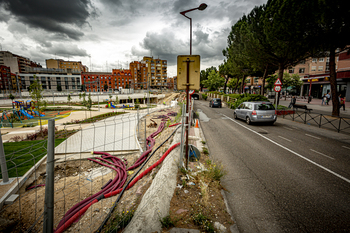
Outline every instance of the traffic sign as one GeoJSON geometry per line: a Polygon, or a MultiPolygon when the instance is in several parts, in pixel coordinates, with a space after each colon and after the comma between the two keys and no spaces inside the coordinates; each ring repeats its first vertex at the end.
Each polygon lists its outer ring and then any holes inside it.
{"type": "Polygon", "coordinates": [[[189,90],[189,95],[191,95],[195,93],[195,90],[189,90]]]}
{"type": "Polygon", "coordinates": [[[200,88],[200,56],[198,55],[178,55],[177,60],[177,90],[186,90],[187,85],[191,86],[190,87],[190,89],[197,90],[201,89],[200,88]],[[187,75],[189,75],[189,83],[187,84],[187,75]],[[187,66],[189,69],[189,71],[187,71],[187,66]]]}
{"type": "Polygon", "coordinates": [[[274,86],[275,93],[276,92],[280,92],[282,88],[281,87],[280,85],[276,85],[278,86],[274,86]]]}
{"type": "Polygon", "coordinates": [[[276,86],[281,86],[282,84],[282,83],[279,78],[278,78],[274,84],[276,86]]]}

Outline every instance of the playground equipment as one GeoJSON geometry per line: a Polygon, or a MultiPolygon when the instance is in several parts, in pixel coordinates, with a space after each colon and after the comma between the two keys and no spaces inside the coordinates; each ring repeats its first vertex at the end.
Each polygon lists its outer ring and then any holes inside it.
{"type": "Polygon", "coordinates": [[[112,102],[108,102],[108,105],[107,103],[106,107],[111,108],[116,108],[115,104],[114,106],[112,102]]]}

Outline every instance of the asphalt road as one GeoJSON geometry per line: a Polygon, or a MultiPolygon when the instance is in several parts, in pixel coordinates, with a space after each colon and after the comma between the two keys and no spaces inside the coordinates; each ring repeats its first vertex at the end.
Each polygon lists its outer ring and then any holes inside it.
{"type": "Polygon", "coordinates": [[[225,108],[209,108],[209,101],[196,101],[195,102],[195,111],[200,112],[200,121],[210,153],[214,160],[221,162],[227,173],[221,181],[226,191],[227,200],[238,228],[239,232],[350,232],[350,136],[279,118],[274,126],[260,124],[246,125],[244,121],[233,119],[233,110],[225,108]]]}

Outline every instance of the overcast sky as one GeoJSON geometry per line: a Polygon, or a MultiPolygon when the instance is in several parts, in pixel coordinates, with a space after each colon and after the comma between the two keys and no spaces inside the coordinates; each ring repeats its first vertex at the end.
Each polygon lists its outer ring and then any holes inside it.
{"type": "Polygon", "coordinates": [[[206,0],[200,1],[192,0],[71,0],[0,0],[0,49],[24,56],[46,67],[45,60],[53,58],[75,61],[80,61],[89,67],[90,71],[111,72],[113,68],[122,68],[129,69],[129,62],[142,60],[143,55],[168,60],[168,77],[176,76],[176,60],[178,55],[189,55],[189,29],[190,21],[178,12],[198,7],[201,3],[205,3],[209,6],[203,11],[196,10],[186,14],[192,18],[193,28],[192,54],[201,56],[201,69],[220,65],[223,61],[222,51],[227,45],[227,37],[233,24],[245,14],[249,13],[254,6],[264,4],[267,0],[206,0]]]}

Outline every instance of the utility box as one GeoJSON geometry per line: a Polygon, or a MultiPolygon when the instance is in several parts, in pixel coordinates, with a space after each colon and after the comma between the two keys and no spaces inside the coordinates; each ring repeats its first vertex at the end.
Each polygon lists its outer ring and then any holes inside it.
{"type": "Polygon", "coordinates": [[[190,83],[189,89],[192,90],[199,90],[200,88],[200,56],[198,55],[178,55],[177,60],[177,90],[186,90],[187,76],[187,63],[189,63],[189,85],[190,83]]]}

